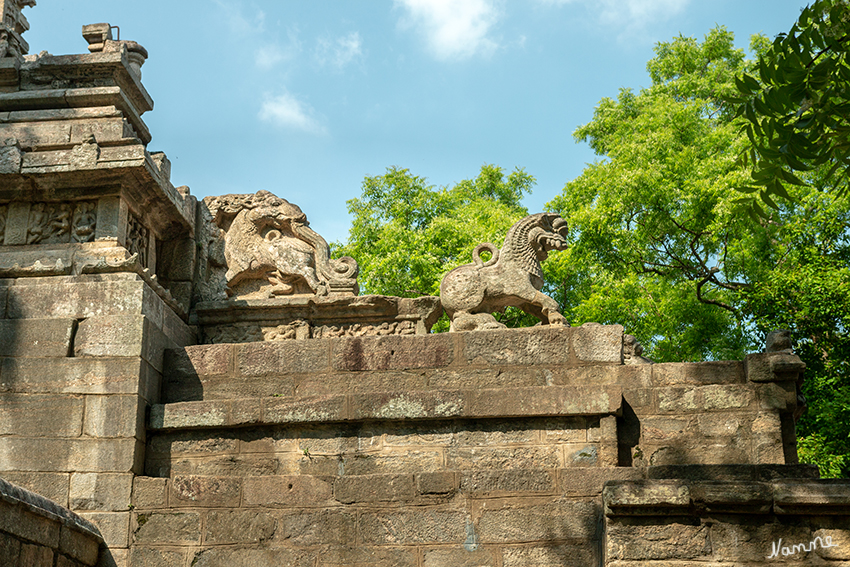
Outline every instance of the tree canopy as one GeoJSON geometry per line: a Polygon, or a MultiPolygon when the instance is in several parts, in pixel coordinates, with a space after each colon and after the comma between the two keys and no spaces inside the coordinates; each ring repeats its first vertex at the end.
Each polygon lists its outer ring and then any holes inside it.
{"type": "Polygon", "coordinates": [[[444,274],[457,266],[471,261],[471,252],[478,243],[490,241],[500,245],[509,227],[529,213],[521,204],[522,197],[536,184],[534,178],[519,168],[507,175],[502,168],[492,165],[483,165],[477,177],[462,181],[452,187],[438,188],[428,184],[426,179],[415,175],[406,169],[391,167],[383,175],[366,177],[362,185],[362,197],[348,201],[348,208],[353,217],[348,242],[334,245],[334,255],[350,255],[358,261],[361,270],[360,283],[364,292],[410,297],[422,295],[438,295],[440,282],[444,274]]]}
{"type": "Polygon", "coordinates": [[[839,196],[845,194],[850,186],[850,56],[850,6],[846,0],[818,0],[803,9],[798,20],[787,33],[781,33],[760,54],[757,65],[749,72],[742,73],[736,79],[737,92],[727,98],[736,106],[736,116],[742,117],[742,130],[751,142],[741,155],[742,163],[751,173],[751,178],[738,189],[752,196],[739,199],[751,205],[758,214],[766,216],[760,201],[777,210],[775,197],[792,198],[786,187],[807,183],[797,174],[824,166],[828,173],[819,188],[836,190],[839,196]]]}
{"type": "MultiPolygon", "coordinates": [[[[846,200],[824,194],[829,172],[823,167],[806,172],[807,183],[788,186],[789,199],[755,221],[739,214],[738,194],[732,189],[747,184],[749,175],[736,163],[738,156],[752,148],[752,139],[742,130],[728,95],[736,91],[736,77],[749,73],[758,65],[733,46],[733,35],[720,26],[708,33],[702,43],[684,36],[656,46],[656,57],[647,64],[653,84],[637,93],[624,88],[615,99],[603,99],[594,112],[593,120],[575,131],[576,140],[587,142],[601,156],[547,205],[569,220],[572,247],[544,269],[571,322],[621,323],[644,344],[649,356],[657,361],[701,360],[739,358],[747,351],[761,350],[766,333],[781,327],[791,330],[807,368],[804,389],[811,405],[799,424],[801,458],[818,464],[825,475],[847,474],[850,461],[850,381],[848,324],[850,320],[850,213],[846,200]]],[[[752,45],[756,53],[765,49],[766,40],[756,37],[752,45]]]]}

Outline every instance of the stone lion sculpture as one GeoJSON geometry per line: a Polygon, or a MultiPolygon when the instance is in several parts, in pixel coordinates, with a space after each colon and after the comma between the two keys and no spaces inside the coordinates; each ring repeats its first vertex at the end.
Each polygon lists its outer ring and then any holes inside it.
{"type": "Polygon", "coordinates": [[[537,317],[545,324],[558,325],[567,324],[555,300],[540,291],[544,282],[540,262],[546,259],[550,251],[566,249],[567,223],[556,213],[539,213],[525,218],[513,225],[507,234],[501,250],[491,243],[480,244],[472,251],[473,262],[457,267],[444,277],[440,286],[440,298],[443,306],[452,321],[451,331],[479,330],[504,327],[490,314],[511,305],[537,317]],[[481,252],[487,250],[492,256],[486,261],[481,258],[481,252]]]}

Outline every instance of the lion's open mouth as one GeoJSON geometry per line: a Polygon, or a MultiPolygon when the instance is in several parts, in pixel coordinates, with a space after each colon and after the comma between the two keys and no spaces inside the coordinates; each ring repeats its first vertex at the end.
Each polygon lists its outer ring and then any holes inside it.
{"type": "Polygon", "coordinates": [[[568,246],[567,242],[563,237],[556,235],[545,235],[540,238],[540,244],[547,250],[565,250],[568,246]]]}

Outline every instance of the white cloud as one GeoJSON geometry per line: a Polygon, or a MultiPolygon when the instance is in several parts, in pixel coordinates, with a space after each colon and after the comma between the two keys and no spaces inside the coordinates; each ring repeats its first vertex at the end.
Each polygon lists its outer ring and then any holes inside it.
{"type": "Polygon", "coordinates": [[[273,44],[262,46],[255,52],[255,64],[262,69],[270,69],[286,58],[286,56],[280,46],[273,44]]]}
{"type": "Polygon", "coordinates": [[[691,0],[536,0],[540,3],[547,5],[585,4],[589,10],[596,12],[599,19],[603,24],[628,30],[633,30],[645,27],[655,21],[663,21],[680,14],[686,7],[691,0]]]}
{"type": "Polygon", "coordinates": [[[325,128],[320,124],[312,107],[300,101],[287,91],[275,96],[267,95],[263,101],[259,115],[260,120],[271,122],[281,127],[303,131],[314,134],[325,134],[325,128]]]}
{"type": "Polygon", "coordinates": [[[255,36],[258,32],[262,32],[264,28],[265,18],[265,13],[260,9],[252,7],[246,9],[252,12],[249,16],[244,13],[246,6],[242,3],[225,2],[224,0],[212,0],[223,13],[223,18],[232,33],[241,36],[255,36]]]}
{"type": "Polygon", "coordinates": [[[501,16],[501,12],[496,5],[496,0],[394,0],[396,5],[405,8],[408,16],[399,23],[403,27],[420,27],[425,36],[430,50],[440,60],[465,59],[477,54],[491,54],[499,45],[488,34],[501,16]]]}
{"type": "Polygon", "coordinates": [[[329,37],[322,37],[317,40],[316,57],[318,61],[321,65],[329,65],[341,69],[356,60],[362,57],[362,41],[358,32],[351,32],[349,34],[332,39],[329,37]]]}

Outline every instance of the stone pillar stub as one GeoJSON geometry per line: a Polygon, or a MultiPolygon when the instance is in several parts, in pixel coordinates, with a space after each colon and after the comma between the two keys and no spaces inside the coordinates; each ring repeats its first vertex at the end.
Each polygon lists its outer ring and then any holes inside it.
{"type": "Polygon", "coordinates": [[[27,242],[27,231],[29,222],[30,202],[13,202],[9,204],[3,245],[25,245],[27,242]]]}
{"type": "Polygon", "coordinates": [[[113,196],[109,197],[103,197],[98,200],[97,224],[96,229],[95,240],[109,240],[116,239],[120,245],[124,245],[126,241],[126,230],[128,219],[128,208],[126,203],[118,196],[113,196]]]}

